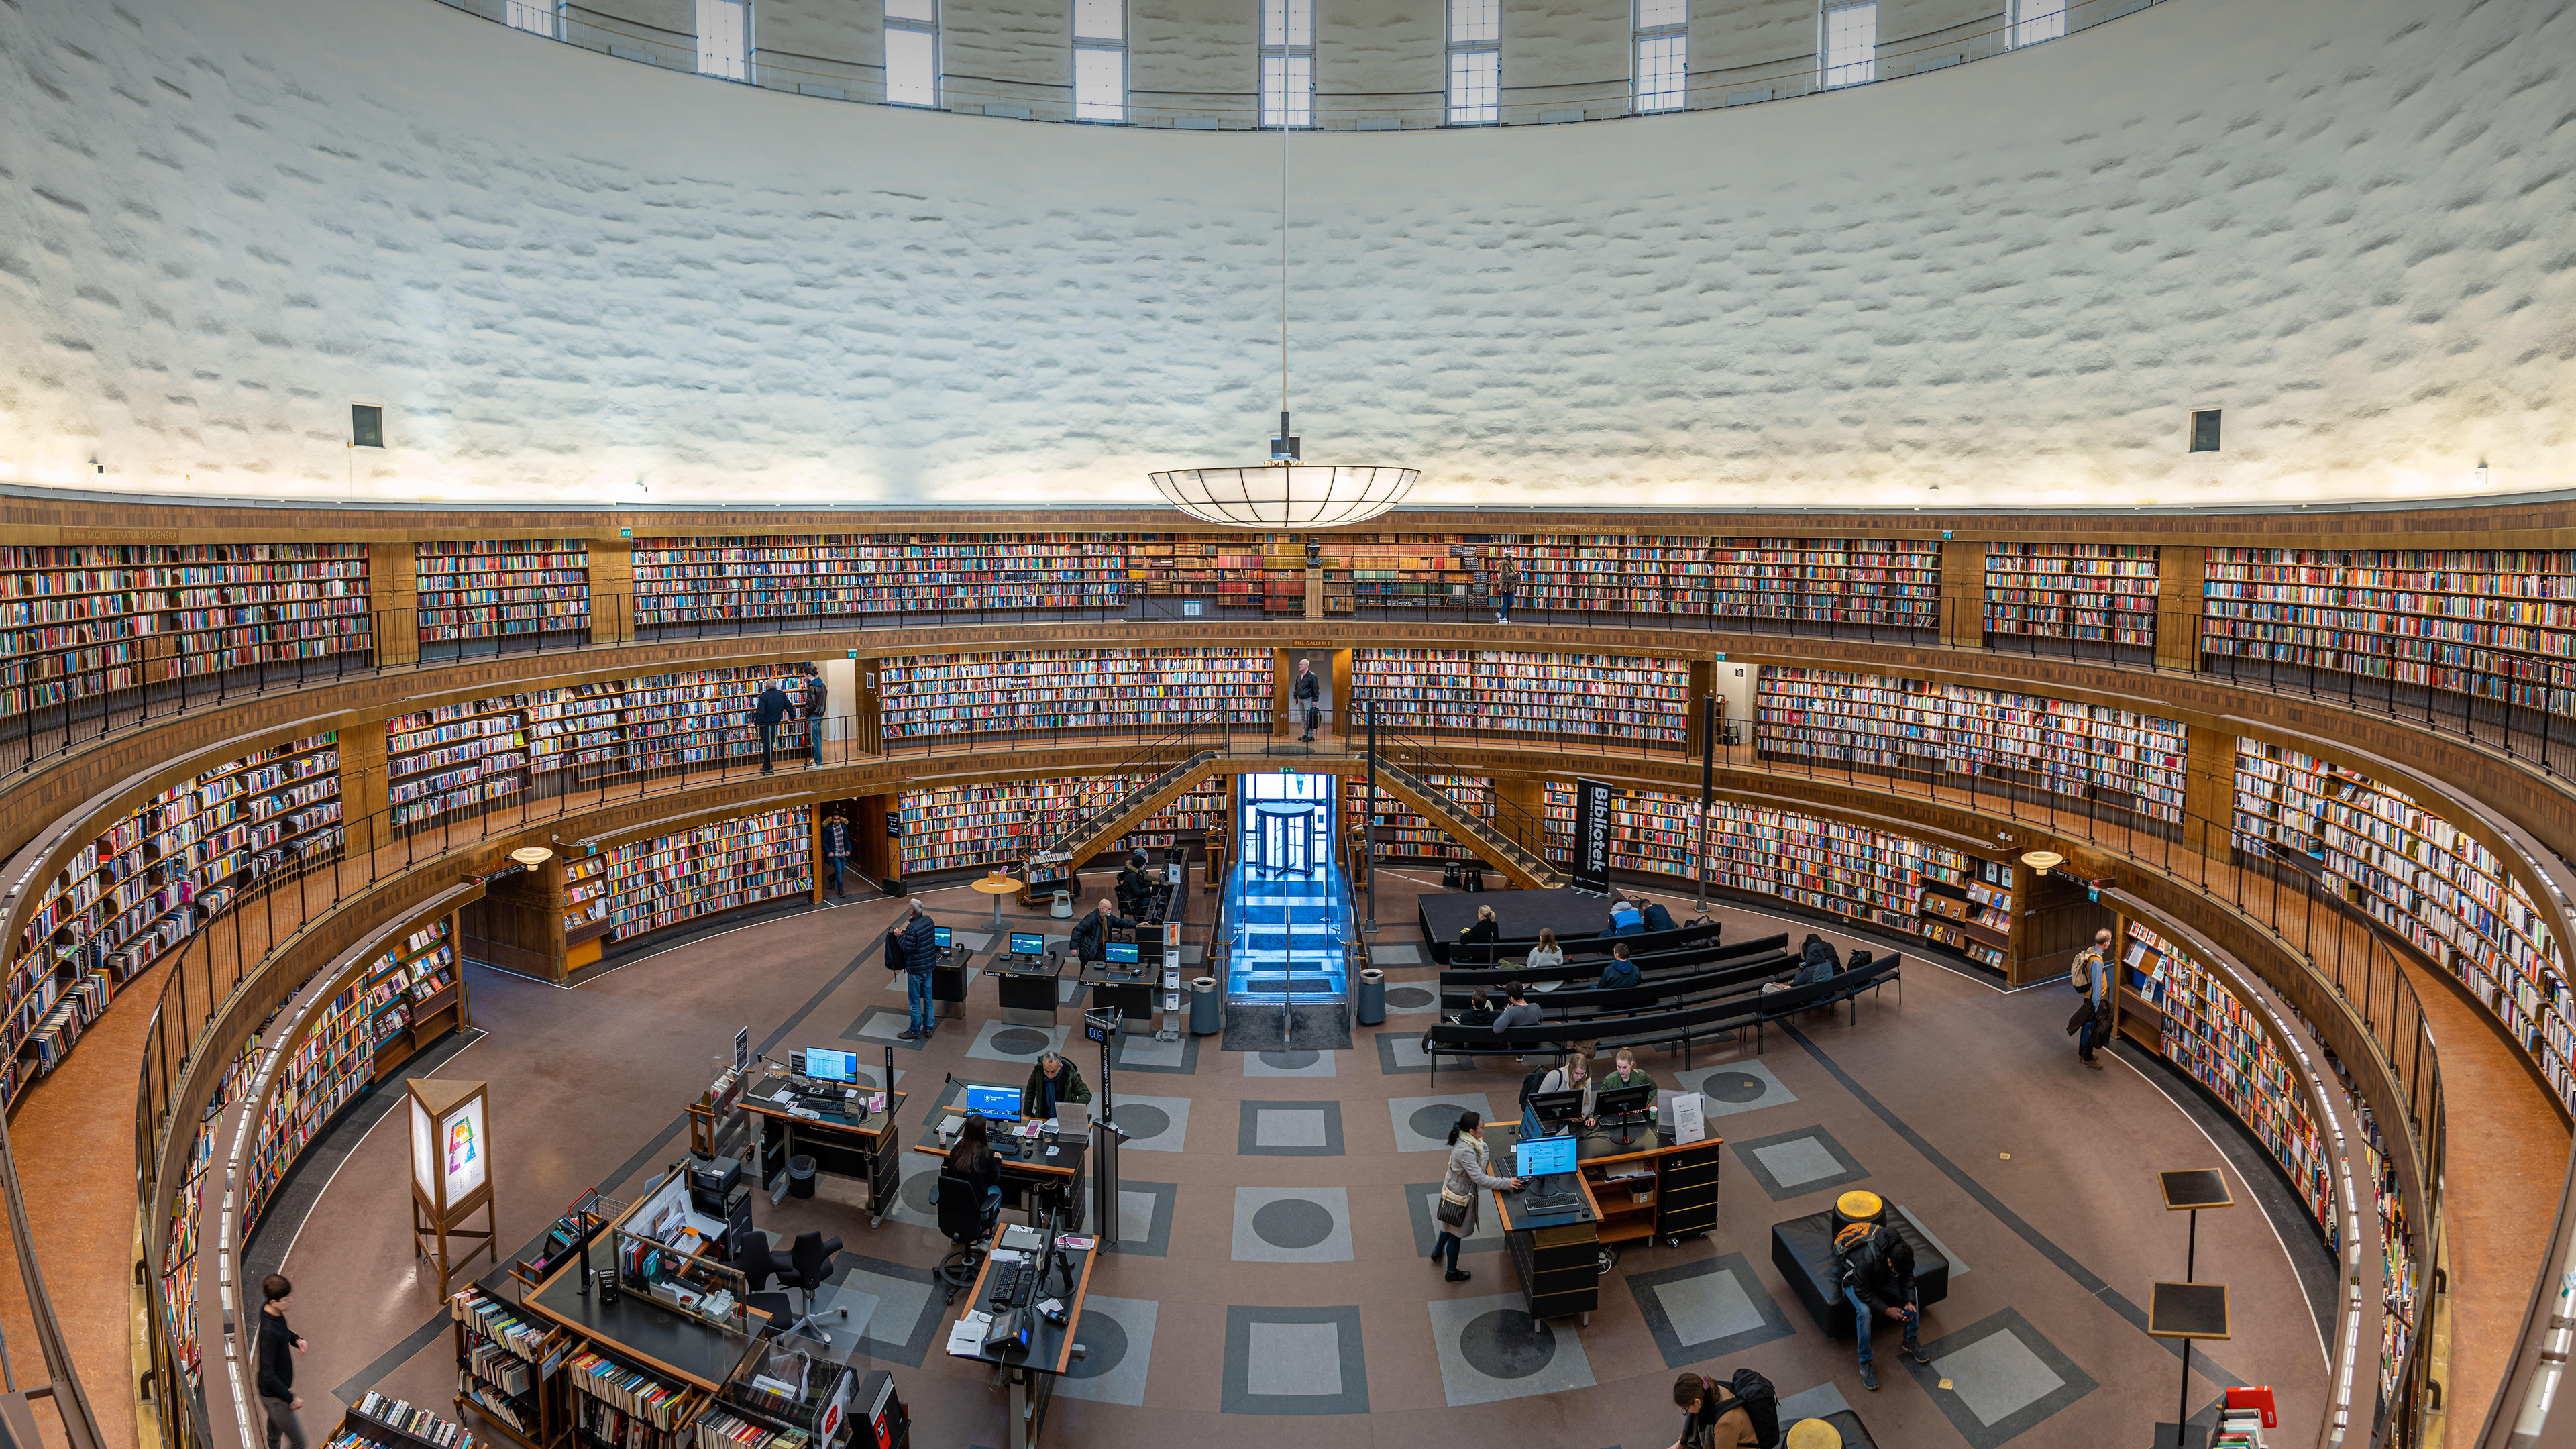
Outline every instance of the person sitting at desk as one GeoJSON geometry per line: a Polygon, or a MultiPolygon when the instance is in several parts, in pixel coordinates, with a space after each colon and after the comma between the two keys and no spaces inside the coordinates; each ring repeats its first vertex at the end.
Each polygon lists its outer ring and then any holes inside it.
{"type": "Polygon", "coordinates": [[[1743,1400],[1734,1398],[1727,1383],[1693,1372],[1684,1372],[1675,1383],[1674,1402],[1686,1412],[1684,1433],[1671,1449],[1742,1449],[1762,1443],[1743,1400]]]}
{"type": "MultiPolygon", "coordinates": [[[[945,1162],[945,1170],[969,1180],[981,1189],[984,1203],[983,1220],[989,1224],[998,1215],[1001,1192],[999,1163],[990,1145],[985,1119],[980,1116],[970,1116],[945,1162]]],[[[931,1199],[936,1204],[938,1188],[934,1182],[931,1199]]]]}
{"type": "Polygon", "coordinates": [[[1611,959],[1598,979],[1597,988],[1604,990],[1623,989],[1639,985],[1641,978],[1638,967],[1630,960],[1626,943],[1621,942],[1613,945],[1611,959]]]}
{"type": "Polygon", "coordinates": [[[1480,1189],[1517,1190],[1523,1180],[1490,1175],[1490,1165],[1479,1112],[1462,1111],[1447,1136],[1450,1153],[1441,1192],[1441,1213],[1454,1214],[1463,1209],[1463,1219],[1453,1223],[1444,1218],[1430,1256],[1436,1264],[1446,1255],[1446,1282],[1467,1281],[1473,1274],[1456,1266],[1462,1240],[1477,1233],[1480,1189]]]}
{"type": "Polygon", "coordinates": [[[1460,931],[1458,941],[1463,946],[1485,946],[1485,950],[1478,952],[1453,953],[1453,958],[1473,962],[1490,962],[1493,958],[1491,944],[1499,938],[1499,926],[1492,907],[1480,904],[1475,921],[1460,931]]]}
{"type": "Polygon", "coordinates": [[[1131,852],[1116,880],[1117,907],[1122,912],[1137,916],[1149,915],[1157,884],[1147,872],[1148,859],[1142,850],[1131,852]]]}
{"type": "Polygon", "coordinates": [[[1551,928],[1542,928],[1539,933],[1538,944],[1530,950],[1524,963],[1525,969],[1538,970],[1560,967],[1564,964],[1565,954],[1551,928]]]}
{"type": "Polygon", "coordinates": [[[1645,929],[1642,914],[1634,904],[1624,899],[1614,903],[1608,930],[1604,934],[1614,936],[1642,933],[1645,929]]]}
{"type": "Polygon", "coordinates": [[[1090,1103],[1093,1095],[1074,1066],[1053,1050],[1048,1050],[1033,1068],[1024,1087],[1021,1109],[1022,1116],[1027,1119],[1050,1121],[1054,1119],[1058,1102],[1090,1103]]]}
{"type": "Polygon", "coordinates": [[[1113,929],[1135,930],[1134,923],[1116,915],[1109,897],[1102,897],[1096,902],[1095,909],[1075,926],[1071,934],[1071,942],[1080,963],[1093,963],[1103,960],[1109,931],[1113,929]]]}
{"type": "Polygon", "coordinates": [[[1634,1048],[1621,1045],[1614,1054],[1614,1070],[1601,1079],[1601,1091],[1609,1091],[1652,1084],[1652,1076],[1636,1066],[1634,1048]]]}
{"type": "MultiPolygon", "coordinates": [[[[1581,1092],[1581,1126],[1587,1130],[1595,1125],[1595,1105],[1598,1083],[1589,1073],[1587,1045],[1579,1043],[1563,1065],[1548,1072],[1538,1088],[1538,1093],[1581,1092]]],[[[1547,1129],[1537,1121],[1535,1109],[1526,1106],[1521,1136],[1526,1139],[1542,1135],[1547,1129]]]]}

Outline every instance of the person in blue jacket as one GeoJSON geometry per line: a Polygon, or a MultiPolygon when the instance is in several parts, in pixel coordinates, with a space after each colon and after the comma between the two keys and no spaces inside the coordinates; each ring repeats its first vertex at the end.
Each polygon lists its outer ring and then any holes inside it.
{"type": "Polygon", "coordinates": [[[1597,988],[1605,990],[1620,989],[1637,986],[1641,979],[1639,968],[1629,959],[1628,946],[1623,942],[1613,946],[1611,959],[1598,979],[1597,988]]]}
{"type": "Polygon", "coordinates": [[[1610,928],[1605,934],[1616,936],[1642,933],[1645,928],[1642,913],[1630,901],[1622,900],[1614,904],[1611,919],[1610,928]]]}
{"type": "Polygon", "coordinates": [[[1669,910],[1660,902],[1648,901],[1642,908],[1644,929],[1650,932],[1660,932],[1676,930],[1676,924],[1669,910]]]}

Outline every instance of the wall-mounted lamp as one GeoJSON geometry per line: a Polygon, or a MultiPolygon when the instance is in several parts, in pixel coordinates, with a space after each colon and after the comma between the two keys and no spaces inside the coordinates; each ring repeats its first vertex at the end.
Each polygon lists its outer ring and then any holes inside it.
{"type": "Polygon", "coordinates": [[[2020,858],[2022,864],[2036,872],[2045,873],[2064,863],[2064,857],[2058,853],[2042,850],[2026,852],[2020,858]]]}
{"type": "Polygon", "coordinates": [[[510,858],[529,870],[533,870],[541,866],[553,857],[554,851],[545,847],[531,846],[517,849],[510,852],[510,858]]]}

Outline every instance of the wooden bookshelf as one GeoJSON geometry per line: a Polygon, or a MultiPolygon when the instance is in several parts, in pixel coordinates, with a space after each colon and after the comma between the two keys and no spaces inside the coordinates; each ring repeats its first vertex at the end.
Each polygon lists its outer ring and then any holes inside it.
{"type": "Polygon", "coordinates": [[[1273,690],[1273,651],[1265,647],[1051,649],[885,658],[879,662],[883,738],[889,743],[966,734],[1083,728],[1158,733],[1219,711],[1228,724],[1257,726],[1268,720],[1273,690]]]}
{"type": "Polygon", "coordinates": [[[2118,972],[2120,1034],[2171,1061],[2225,1106],[2277,1162],[2321,1232],[2331,1231],[2328,1162],[2305,1095],[2292,1080],[2290,1063],[2264,1014],[2249,1007],[2216,975],[2139,921],[2127,920],[2118,972]]]}
{"type": "Polygon", "coordinates": [[[559,697],[564,691],[550,690],[450,704],[386,720],[387,789],[391,821],[398,826],[426,821],[521,791],[528,783],[530,709],[535,700],[559,697]]]}
{"type": "Polygon", "coordinates": [[[2382,1403],[2393,1400],[2420,1315],[2422,1283],[2409,1222],[2388,1158],[2386,1144],[2376,1117],[2364,1107],[2357,1106],[2355,1114],[2360,1124],[2358,1168],[2368,1179],[2382,1244],[2382,1345],[2378,1377],[2382,1403]]]}
{"type": "Polygon", "coordinates": [[[1137,782],[1120,777],[1060,777],[908,790],[899,797],[904,828],[900,872],[906,877],[938,871],[994,865],[1016,865],[1035,853],[1045,842],[1101,804],[1118,797],[1137,782]]]}
{"type": "Polygon", "coordinates": [[[206,1104],[193,1133],[191,1147],[172,1205],[172,1220],[158,1272],[158,1307],[172,1351],[191,1387],[203,1387],[197,1332],[199,1227],[217,1130],[225,1107],[247,1095],[257,1076],[260,1043],[254,1038],[244,1043],[228,1066],[211,1100],[206,1104]]]}
{"type": "MultiPolygon", "coordinates": [[[[1345,815],[1354,822],[1369,822],[1378,856],[1388,860],[1478,860],[1477,850],[1458,841],[1381,786],[1373,803],[1365,774],[1343,776],[1345,815]]],[[[1491,780],[1481,777],[1430,775],[1422,777],[1423,784],[1472,802],[1471,812],[1490,826],[1498,814],[1491,780]]]]}
{"type": "MultiPolygon", "coordinates": [[[[1693,879],[1694,866],[1692,832],[1698,809],[1695,797],[1629,789],[1613,789],[1611,803],[1610,868],[1693,879]]],[[[1544,828],[1546,857],[1561,864],[1574,861],[1575,788],[1570,781],[1549,780],[1545,788],[1544,828]]]]}
{"type": "Polygon", "coordinates": [[[2576,1110],[2576,1033],[2565,958],[2518,872],[2476,840],[2401,792],[2343,766],[2291,749],[2240,738],[2236,763],[2234,843],[2249,854],[2278,861],[2314,878],[2460,981],[2491,1012],[2565,1107],[2576,1110]]]}
{"type": "Polygon", "coordinates": [[[2200,646],[2206,667],[2225,669],[2232,660],[2301,667],[2491,698],[2564,714],[2576,713],[2576,552],[2488,550],[2341,550],[2209,548],[2205,555],[2200,646]]]}
{"type": "Polygon", "coordinates": [[[554,1387],[557,1373],[574,1352],[577,1341],[571,1331],[548,1324],[478,1286],[468,1286],[449,1299],[459,1383],[454,1401],[460,1418],[470,1413],[520,1449],[548,1449],[563,1428],[554,1387]]]}
{"type": "Polygon", "coordinates": [[[1606,736],[1625,743],[1646,742],[1679,748],[1690,738],[1690,670],[1687,662],[1646,657],[1486,650],[1353,649],[1353,731],[1363,728],[1357,706],[1373,704],[1384,727],[1415,734],[1470,730],[1491,734],[1606,736]]]}
{"type": "Polygon", "coordinates": [[[2179,823],[2185,800],[2187,740],[2181,723],[2107,706],[1884,676],[1779,667],[1763,669],[1756,701],[1756,746],[1766,755],[1812,757],[1879,768],[1915,770],[1940,775],[1977,775],[2079,798],[2126,806],[2141,817],[2179,823]]]}
{"type": "Polygon", "coordinates": [[[0,1035],[8,1066],[0,1071],[0,1104],[13,1104],[23,1084],[55,1067],[126,982],[221,911],[245,885],[270,871],[338,845],[342,832],[336,736],[324,733],[229,761],[159,794],[91,840],[37,897],[10,963],[7,1022],[0,1035]]]}
{"type": "Polygon", "coordinates": [[[694,1435],[689,1427],[707,1401],[705,1394],[676,1379],[641,1366],[620,1354],[605,1352],[594,1339],[586,1346],[576,1345],[561,1370],[570,1394],[567,1411],[577,1449],[694,1449],[694,1435]]]}
{"type": "Polygon", "coordinates": [[[1267,564],[1256,539],[1250,536],[1134,535],[1127,549],[1129,591],[1134,596],[1194,600],[1221,611],[1247,612],[1263,609],[1268,599],[1267,564]]]}
{"type": "Polygon", "coordinates": [[[1987,545],[1984,616],[1989,642],[1999,638],[2051,639],[2152,650],[2156,642],[2159,550],[2151,545],[1992,542],[1987,545]]]}
{"type": "Polygon", "coordinates": [[[1505,559],[1517,562],[1522,576],[1514,607],[1519,611],[1708,616],[1919,629],[1937,627],[1940,591],[1937,542],[1888,539],[1766,538],[1603,534],[1535,535],[1461,533],[1342,535],[1327,543],[1326,614],[1366,610],[1480,610],[1493,608],[1493,589],[1505,559]]]}
{"type": "Polygon", "coordinates": [[[1110,853],[1122,855],[1134,849],[1157,849],[1181,843],[1186,838],[1224,837],[1231,825],[1232,776],[1212,774],[1196,782],[1179,796],[1144,820],[1110,847],[1110,853]]]}
{"type": "Polygon", "coordinates": [[[920,611],[997,611],[1035,609],[1123,609],[1131,580],[1128,534],[1032,533],[638,538],[631,543],[637,626],[655,626],[800,617],[833,617],[920,611]]]}
{"type": "Polygon", "coordinates": [[[734,819],[688,831],[624,843],[601,853],[608,866],[585,883],[600,887],[575,904],[568,898],[562,922],[568,940],[601,922],[606,930],[594,934],[621,941],[715,913],[811,892],[814,867],[808,807],[799,806],[734,819]]]}
{"type": "Polygon", "coordinates": [[[424,646],[588,631],[590,611],[588,542],[577,538],[421,542],[415,545],[419,641],[424,646]]]}

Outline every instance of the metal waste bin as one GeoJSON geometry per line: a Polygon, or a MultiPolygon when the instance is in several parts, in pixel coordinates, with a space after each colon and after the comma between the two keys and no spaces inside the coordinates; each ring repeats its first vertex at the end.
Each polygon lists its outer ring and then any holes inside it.
{"type": "Polygon", "coordinates": [[[789,1196],[796,1199],[810,1199],[815,1195],[816,1181],[816,1168],[815,1159],[806,1155],[795,1155],[788,1158],[789,1196]]]}
{"type": "Polygon", "coordinates": [[[1387,1015],[1384,973],[1381,969],[1370,968],[1359,972],[1356,1006],[1356,1022],[1364,1026],[1383,1025],[1387,1015]]]}
{"type": "Polygon", "coordinates": [[[1221,1002],[1215,977],[1194,977],[1190,983],[1190,1028],[1193,1034],[1202,1035],[1218,1032],[1222,1029],[1221,1002]]]}

